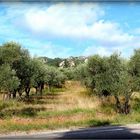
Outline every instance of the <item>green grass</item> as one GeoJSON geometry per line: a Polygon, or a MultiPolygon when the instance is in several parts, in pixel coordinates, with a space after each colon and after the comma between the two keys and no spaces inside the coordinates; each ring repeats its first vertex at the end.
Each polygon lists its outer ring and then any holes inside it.
{"type": "MultiPolygon", "coordinates": [[[[48,130],[53,129],[51,130],[64,128],[79,127],[86,127],[103,126],[108,125],[125,124],[136,123],[140,122],[140,115],[138,112],[136,113],[137,108],[130,113],[131,114],[125,115],[117,114],[112,121],[106,118],[102,119],[98,119],[98,116],[96,116],[96,111],[98,110],[88,109],[76,108],[68,110],[62,111],[53,111],[39,110],[35,113],[33,108],[29,108],[31,107],[27,108],[26,107],[25,111],[21,110],[22,114],[21,115],[18,111],[16,115],[22,118],[23,117],[32,118],[30,117],[37,118],[50,118],[62,116],[68,117],[73,116],[79,114],[88,114],[92,116],[92,119],[91,117],[85,120],[69,120],[58,122],[47,122],[43,124],[36,124],[38,123],[30,124],[23,124],[21,125],[17,123],[12,122],[10,119],[7,119],[6,123],[2,125],[0,125],[0,132],[19,131],[41,130],[48,130]]],[[[106,117],[110,111],[109,108],[111,107],[102,106],[103,112],[104,114],[106,111],[106,117]]],[[[9,107],[8,105],[4,103],[4,105],[2,105],[4,110],[6,108],[4,107],[9,107]]],[[[9,112],[9,114],[14,114],[9,111],[5,114],[6,116],[9,112]]],[[[9,103],[12,104],[14,103],[9,103]]],[[[16,102],[15,104],[17,104],[16,102]]],[[[15,105],[14,106],[15,108],[15,105]]],[[[16,112],[16,109],[15,110],[16,112]]]]}
{"type": "Polygon", "coordinates": [[[25,124],[22,125],[16,124],[9,122],[11,123],[7,123],[4,125],[0,126],[0,131],[6,133],[4,132],[9,132],[13,131],[11,132],[16,131],[25,131],[36,130],[40,130],[47,129],[50,127],[46,124],[42,125],[34,124],[30,124],[26,125],[28,124],[24,125],[25,124]]]}
{"type": "Polygon", "coordinates": [[[7,118],[15,114],[13,113],[15,112],[17,112],[17,108],[22,106],[23,108],[24,104],[24,103],[16,101],[17,100],[10,100],[6,101],[1,101],[0,104],[0,118],[7,118]],[[12,111],[13,109],[13,112],[12,111]]]}
{"type": "Polygon", "coordinates": [[[28,117],[33,118],[37,116],[37,112],[42,111],[40,110],[45,110],[45,108],[41,107],[36,108],[31,106],[32,107],[28,106],[30,107],[25,107],[15,108],[13,107],[4,109],[0,112],[0,116],[3,120],[5,118],[9,118],[9,119],[15,116],[17,117],[28,118],[28,117]]]}
{"type": "Polygon", "coordinates": [[[7,101],[1,101],[0,104],[0,111],[6,108],[11,107],[18,107],[24,104],[21,102],[19,102],[15,100],[9,100],[7,101]]]}
{"type": "Polygon", "coordinates": [[[85,109],[79,108],[75,108],[73,109],[62,111],[42,111],[38,112],[38,116],[41,117],[48,117],[63,116],[70,116],[80,113],[84,113],[82,114],[86,113],[94,115],[95,113],[96,112],[92,109],[85,109]]]}
{"type": "Polygon", "coordinates": [[[102,126],[109,125],[110,123],[110,121],[108,120],[104,120],[92,119],[88,119],[90,120],[86,120],[80,121],[82,120],[76,121],[70,121],[70,120],[63,123],[46,123],[39,125],[41,124],[24,124],[20,125],[12,122],[7,121],[5,124],[0,126],[0,131],[2,132],[17,131],[23,131],[38,130],[52,130],[64,128],[70,128],[74,126],[75,127],[89,127],[102,126]]]}
{"type": "MultiPolygon", "coordinates": [[[[57,94],[59,92],[65,92],[66,90],[66,88],[58,88],[54,87],[50,89],[52,90],[50,92],[54,94],[56,93],[57,94]]],[[[47,88],[43,90],[44,95],[45,94],[48,94],[48,89],[47,88]]]]}
{"type": "Polygon", "coordinates": [[[84,120],[80,121],[82,120],[76,121],[67,121],[63,123],[55,124],[48,125],[48,128],[54,129],[57,128],[70,128],[74,126],[75,127],[88,127],[103,126],[111,124],[110,123],[110,121],[109,120],[105,120],[91,119],[86,119],[88,120],[84,120]]]}

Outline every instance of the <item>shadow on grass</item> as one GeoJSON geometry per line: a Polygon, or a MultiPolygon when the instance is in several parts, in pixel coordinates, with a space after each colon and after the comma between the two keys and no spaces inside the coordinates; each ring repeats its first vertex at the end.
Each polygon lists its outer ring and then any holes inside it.
{"type": "Polygon", "coordinates": [[[34,104],[32,105],[37,104],[46,104],[51,100],[57,100],[59,98],[60,94],[48,94],[46,95],[41,95],[43,96],[39,95],[33,95],[29,97],[31,98],[25,98],[25,97],[19,100],[20,101],[21,101],[27,104],[34,104]]]}
{"type": "Polygon", "coordinates": [[[42,111],[46,110],[44,109],[46,108],[40,107],[36,108],[30,107],[26,108],[23,108],[22,111],[21,109],[19,114],[20,116],[24,116],[35,117],[37,114],[37,112],[42,111]]]}
{"type": "Polygon", "coordinates": [[[0,105],[0,112],[4,109],[10,106],[11,105],[6,102],[1,102],[0,105]]]}
{"type": "Polygon", "coordinates": [[[112,123],[108,120],[102,120],[104,121],[98,120],[90,120],[88,123],[90,127],[99,126],[106,126],[111,124],[112,123]]]}
{"type": "Polygon", "coordinates": [[[37,116],[37,114],[38,112],[46,110],[46,108],[40,107],[24,107],[26,108],[18,109],[5,109],[0,112],[0,118],[2,119],[14,116],[25,117],[33,117],[37,116]]]}

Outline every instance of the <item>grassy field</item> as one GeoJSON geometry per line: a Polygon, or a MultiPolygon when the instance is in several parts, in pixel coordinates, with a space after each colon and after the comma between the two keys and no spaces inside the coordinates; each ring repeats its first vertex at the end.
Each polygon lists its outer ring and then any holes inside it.
{"type": "Polygon", "coordinates": [[[4,103],[1,99],[0,106],[0,133],[4,133],[14,131],[29,131],[27,132],[38,130],[50,130],[68,128],[83,127],[87,127],[107,125],[111,125],[131,123],[136,123],[140,122],[140,100],[138,95],[133,96],[131,100],[132,108],[133,108],[130,114],[126,115],[121,115],[116,113],[113,108],[114,108],[113,103],[114,101],[112,97],[110,97],[101,102],[99,98],[90,94],[83,86],[81,86],[79,82],[73,81],[67,81],[64,89],[53,89],[53,94],[48,94],[44,90],[44,94],[42,97],[38,95],[32,94],[30,100],[21,100],[23,101],[11,100],[4,103]]]}

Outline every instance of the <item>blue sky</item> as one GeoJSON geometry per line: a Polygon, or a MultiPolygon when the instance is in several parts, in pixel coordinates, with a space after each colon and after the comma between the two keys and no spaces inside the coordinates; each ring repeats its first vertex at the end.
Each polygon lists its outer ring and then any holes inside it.
{"type": "Polygon", "coordinates": [[[140,3],[75,3],[17,3],[8,3],[0,2],[0,45],[8,41],[15,41],[21,44],[25,48],[27,48],[32,56],[45,56],[53,58],[56,57],[63,57],[61,58],[72,56],[87,56],[97,54],[104,56],[107,56],[114,52],[121,52],[122,56],[127,58],[131,56],[134,49],[140,48],[140,3]]]}

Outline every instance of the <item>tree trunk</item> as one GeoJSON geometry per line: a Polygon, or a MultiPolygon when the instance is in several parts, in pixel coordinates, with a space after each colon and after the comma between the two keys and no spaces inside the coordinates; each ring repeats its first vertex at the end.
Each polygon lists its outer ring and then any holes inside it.
{"type": "Polygon", "coordinates": [[[25,90],[27,99],[28,98],[29,98],[30,87],[26,87],[25,90]]]}
{"type": "Polygon", "coordinates": [[[12,92],[8,92],[7,97],[7,99],[11,99],[12,97],[12,92]]]}
{"type": "Polygon", "coordinates": [[[121,104],[118,97],[116,95],[115,97],[116,101],[116,105],[118,113],[127,114],[130,112],[130,107],[129,102],[130,96],[126,95],[125,98],[125,102],[121,104]]]}
{"type": "Polygon", "coordinates": [[[43,92],[42,92],[44,88],[44,83],[42,83],[40,87],[40,94],[42,95],[43,92]]]}
{"type": "Polygon", "coordinates": [[[21,91],[18,91],[19,96],[21,99],[22,93],[21,91]]]}
{"type": "Polygon", "coordinates": [[[124,113],[127,114],[130,112],[130,108],[129,101],[130,97],[128,96],[125,97],[124,109],[124,113]]]}
{"type": "Polygon", "coordinates": [[[116,106],[118,114],[119,113],[123,113],[123,112],[119,98],[116,96],[114,96],[116,101],[116,106]]]}
{"type": "Polygon", "coordinates": [[[15,89],[12,93],[13,97],[14,100],[16,97],[16,91],[15,89]]]}
{"type": "Polygon", "coordinates": [[[36,91],[35,92],[37,95],[38,91],[38,87],[35,87],[36,91]]]}

